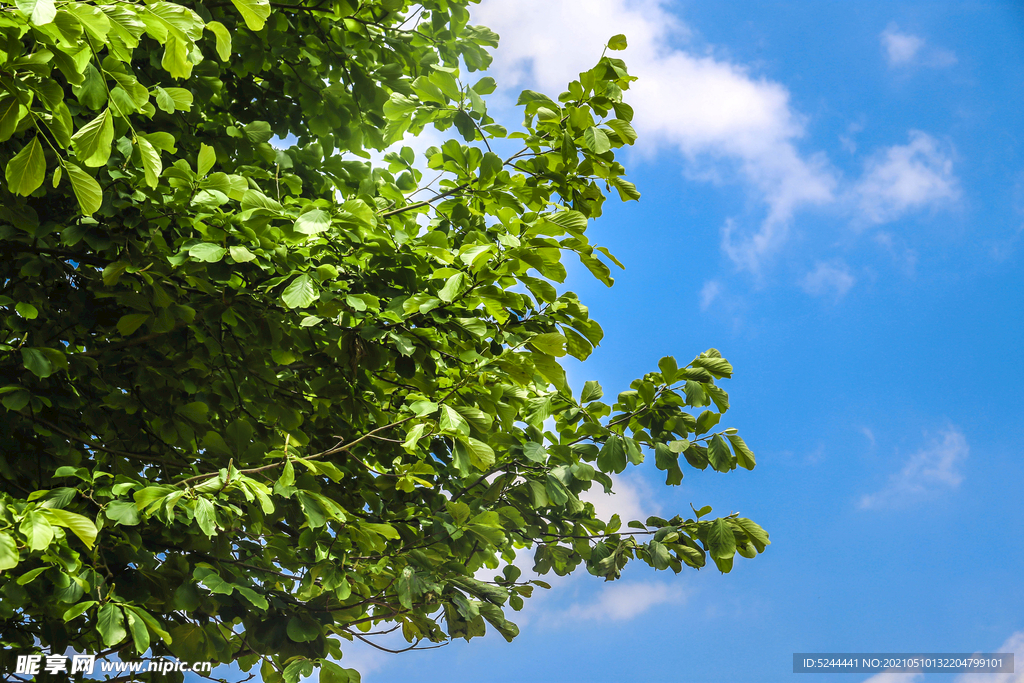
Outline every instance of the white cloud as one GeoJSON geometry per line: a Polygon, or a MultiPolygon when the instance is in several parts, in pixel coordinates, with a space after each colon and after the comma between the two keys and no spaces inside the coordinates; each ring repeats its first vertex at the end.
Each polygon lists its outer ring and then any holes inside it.
{"type": "Polygon", "coordinates": [[[805,292],[814,296],[831,296],[837,301],[842,298],[855,283],[857,279],[851,274],[848,265],[840,259],[836,259],[829,262],[818,262],[814,270],[807,273],[800,283],[805,292]]]}
{"type": "Polygon", "coordinates": [[[899,218],[910,211],[943,205],[954,201],[960,197],[959,183],[953,171],[953,151],[925,132],[911,130],[909,134],[910,141],[905,145],[894,145],[873,156],[866,164],[864,174],[855,191],[862,217],[870,223],[885,223],[899,218]]]}
{"type": "Polygon", "coordinates": [[[919,36],[901,31],[895,23],[890,23],[880,35],[880,39],[887,61],[891,67],[903,67],[916,64],[936,68],[942,68],[955,65],[958,61],[954,52],[946,49],[938,48],[925,49],[926,40],[919,36]]]}
{"type": "Polygon", "coordinates": [[[721,291],[721,286],[719,282],[715,280],[710,280],[705,283],[700,292],[700,307],[701,311],[706,311],[710,306],[718,297],[721,291]]]}
{"type": "Polygon", "coordinates": [[[891,24],[880,34],[880,39],[890,66],[902,65],[912,62],[926,42],[916,35],[900,32],[895,24],[891,24]]]}
{"type": "Polygon", "coordinates": [[[638,475],[612,475],[614,494],[605,494],[602,486],[595,481],[588,491],[582,492],[579,497],[581,501],[591,503],[595,509],[596,516],[603,521],[609,521],[614,514],[618,514],[623,525],[632,520],[645,520],[649,516],[659,514],[660,508],[654,501],[654,494],[647,482],[638,475]]]}
{"type": "Polygon", "coordinates": [[[561,92],[569,80],[596,62],[607,39],[623,32],[631,43],[624,56],[631,73],[639,77],[626,97],[635,110],[634,127],[639,131],[641,152],[650,154],[669,146],[683,155],[690,174],[709,178],[738,177],[766,207],[766,216],[756,231],[738,230],[730,222],[723,231],[723,250],[740,267],[757,272],[763,259],[776,251],[788,238],[788,222],[797,208],[832,201],[837,180],[823,154],[804,156],[795,143],[804,133],[805,119],[791,107],[789,91],[779,83],[753,75],[747,67],[713,56],[675,47],[691,38],[691,31],[657,0],[523,0],[513,3],[501,0],[485,0],[474,12],[474,20],[495,29],[503,38],[492,69],[503,87],[531,85],[552,93],[561,92]],[[521,21],[523,16],[546,16],[543,23],[521,21]]]}
{"type": "Polygon", "coordinates": [[[863,509],[885,508],[913,501],[939,490],[957,488],[963,479],[959,468],[969,453],[969,446],[962,432],[956,426],[951,426],[941,432],[942,440],[934,442],[911,456],[900,471],[892,475],[887,485],[878,492],[862,496],[858,506],[863,509]]]}
{"type": "Polygon", "coordinates": [[[1013,652],[1014,656],[1016,673],[967,673],[959,675],[953,683],[1024,683],[1024,634],[1024,630],[1012,634],[995,652],[1008,654],[1013,652]]]}
{"type": "Polygon", "coordinates": [[[659,605],[684,603],[687,594],[678,583],[617,581],[603,584],[595,599],[584,603],[576,603],[564,610],[548,613],[542,621],[551,627],[582,622],[605,622],[628,621],[659,605]]]}
{"type": "MultiPolygon", "coordinates": [[[[357,640],[343,644],[343,658],[335,662],[343,667],[355,669],[360,672],[362,681],[366,683],[374,683],[380,679],[376,674],[386,667],[392,660],[394,656],[379,650],[357,640]]],[[[402,638],[395,636],[385,643],[376,638],[375,642],[383,646],[396,649],[408,647],[408,643],[402,638]]],[[[309,681],[315,680],[310,677],[309,681]]]]}
{"type": "MultiPolygon", "coordinates": [[[[485,0],[473,10],[473,21],[492,27],[502,37],[491,70],[502,88],[497,101],[524,86],[555,94],[561,92],[569,81],[595,64],[612,34],[625,33],[631,45],[620,55],[637,78],[625,97],[635,110],[634,126],[640,134],[636,152],[647,157],[666,151],[682,158],[687,179],[718,184],[733,183],[747,189],[761,218],[751,222],[746,215],[727,219],[721,229],[721,249],[737,268],[755,274],[789,241],[793,217],[799,210],[838,203],[859,213],[858,224],[877,224],[895,220],[911,211],[935,207],[959,198],[959,184],[953,172],[952,150],[924,132],[911,131],[908,144],[887,147],[868,160],[861,179],[843,182],[823,151],[801,150],[800,143],[806,132],[807,118],[794,108],[786,86],[726,57],[721,50],[699,42],[690,28],[671,12],[667,0],[485,0]],[[546,20],[540,24],[521,21],[523,16],[543,16],[546,20]]],[[[951,55],[925,45],[924,39],[899,30],[893,23],[881,36],[892,63],[947,63],[951,55]]],[[[834,273],[826,289],[840,296],[853,282],[849,273],[834,273]]],[[[701,293],[702,304],[708,307],[721,292],[709,283],[701,293]]],[[[863,124],[852,125],[842,144],[853,153],[857,148],[853,135],[863,124]]],[[[813,272],[807,286],[818,286],[813,272]]]]}
{"type": "Polygon", "coordinates": [[[916,683],[924,678],[924,673],[905,673],[883,672],[875,675],[865,680],[863,683],[916,683]]]}

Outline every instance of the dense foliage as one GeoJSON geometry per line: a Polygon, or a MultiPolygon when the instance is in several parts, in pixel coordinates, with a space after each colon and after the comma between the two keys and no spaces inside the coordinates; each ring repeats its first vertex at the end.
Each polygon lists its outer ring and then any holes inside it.
{"type": "Polygon", "coordinates": [[[560,290],[569,254],[609,286],[612,255],[589,242],[585,232],[611,188],[625,201],[640,197],[614,153],[636,139],[622,95],[632,81],[622,61],[605,56],[555,99],[525,90],[523,131],[509,133],[488,116],[484,99],[496,83],[469,75],[487,67],[498,36],[468,24],[467,0],[300,0],[295,4],[240,0],[187,4],[109,0],[0,1],[0,158],[7,178],[0,191],[0,650],[0,668],[10,673],[14,655],[33,651],[173,655],[189,660],[235,661],[273,683],[319,672],[321,681],[358,680],[358,673],[335,664],[349,641],[397,628],[413,646],[482,635],[487,623],[509,640],[519,632],[503,608],[520,609],[539,581],[522,581],[513,561],[517,549],[533,548],[536,572],[563,575],[581,566],[610,581],[631,558],[674,572],[712,562],[727,573],[736,553],[751,558],[769,544],[766,532],[744,517],[708,518],[709,507],[670,519],[600,520],[579,495],[651,455],[671,486],[684,477],[679,463],[725,472],[754,466],[754,456],[733,429],[714,431],[729,399],[717,382],[733,369],[713,348],[681,367],[670,357],[607,403],[595,381],[572,393],[558,358],[586,359],[603,334],[573,293],[560,290]],[[406,146],[373,164],[368,150],[383,150],[429,125],[458,135],[418,159],[406,146]]]}

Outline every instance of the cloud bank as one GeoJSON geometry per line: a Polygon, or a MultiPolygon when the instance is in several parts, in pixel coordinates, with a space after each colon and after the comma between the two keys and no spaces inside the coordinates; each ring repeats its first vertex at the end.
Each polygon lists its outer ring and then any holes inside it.
{"type": "Polygon", "coordinates": [[[723,236],[723,250],[741,267],[756,271],[764,257],[775,252],[788,237],[788,220],[799,207],[832,202],[837,181],[823,154],[803,154],[796,143],[805,133],[805,118],[791,107],[789,91],[779,83],[753,75],[747,67],[710,55],[675,47],[676,42],[690,38],[690,30],[658,2],[614,0],[524,0],[514,3],[486,0],[474,12],[474,20],[495,29],[503,38],[492,69],[504,87],[532,84],[549,92],[560,92],[569,80],[596,63],[606,41],[614,34],[625,33],[631,45],[623,55],[637,80],[631,87],[628,100],[636,112],[633,123],[640,136],[640,153],[653,154],[656,150],[673,149],[685,159],[692,174],[712,178],[738,178],[764,203],[766,215],[760,226],[751,232],[727,228],[723,236]],[[544,15],[546,21],[539,25],[521,21],[524,15],[544,15]]]}
{"type": "MultiPolygon", "coordinates": [[[[757,275],[788,241],[794,213],[811,207],[832,205],[862,214],[861,223],[878,224],[898,219],[908,213],[957,198],[959,190],[953,173],[951,152],[925,133],[911,130],[909,144],[889,147],[870,159],[860,180],[844,181],[822,151],[803,151],[800,141],[806,136],[808,119],[794,107],[787,87],[717,53],[713,47],[698,44],[691,29],[668,10],[661,0],[485,0],[473,11],[473,21],[493,28],[502,38],[491,70],[503,88],[532,87],[551,93],[558,93],[580,72],[594,65],[611,35],[625,33],[631,46],[622,54],[636,80],[627,97],[635,111],[634,126],[639,134],[638,150],[641,155],[669,152],[682,157],[688,178],[743,186],[763,211],[759,221],[727,219],[721,230],[721,249],[737,269],[757,275]],[[523,22],[522,16],[545,16],[545,22],[523,22]]],[[[925,41],[891,25],[880,38],[891,64],[907,64],[925,59],[925,41]]],[[[818,268],[803,283],[804,289],[842,296],[854,282],[849,274],[818,268]]],[[[701,297],[707,307],[718,293],[706,288],[701,297]]]]}
{"type": "Polygon", "coordinates": [[[909,458],[899,472],[891,475],[888,484],[876,493],[862,496],[859,502],[860,509],[874,509],[892,507],[921,499],[932,493],[943,490],[956,489],[964,478],[959,469],[969,454],[969,446],[962,432],[956,426],[950,426],[941,433],[941,439],[918,451],[909,458]]]}
{"type": "Polygon", "coordinates": [[[950,204],[960,197],[959,183],[953,171],[953,151],[925,132],[910,131],[908,144],[890,146],[866,161],[863,175],[855,190],[862,217],[871,223],[878,224],[894,221],[913,211],[950,204]]]}
{"type": "Polygon", "coordinates": [[[901,31],[895,23],[890,23],[880,35],[880,40],[884,54],[890,67],[905,67],[917,64],[934,68],[941,68],[955,65],[958,61],[954,52],[939,48],[932,48],[925,50],[926,41],[919,36],[901,31]]]}

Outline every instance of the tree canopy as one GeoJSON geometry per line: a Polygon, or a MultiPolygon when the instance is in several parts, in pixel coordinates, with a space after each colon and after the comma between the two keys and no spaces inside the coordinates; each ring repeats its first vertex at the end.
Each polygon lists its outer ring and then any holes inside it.
{"type": "Polygon", "coordinates": [[[754,467],[754,455],[735,431],[717,425],[730,400],[719,384],[734,368],[712,348],[683,365],[668,357],[612,399],[593,381],[574,393],[559,360],[567,355],[584,361],[603,338],[601,328],[565,283],[569,256],[610,287],[616,258],[585,234],[611,190],[624,201],[640,198],[614,154],[637,138],[623,94],[632,80],[623,61],[605,55],[558,96],[522,92],[523,126],[511,132],[488,116],[486,98],[496,87],[485,71],[499,39],[488,29],[469,25],[468,0],[299,0],[295,4],[250,0],[134,3],[120,0],[2,0],[0,16],[0,157],[7,181],[0,188],[0,400],[0,666],[10,673],[15,654],[63,651],[235,662],[272,683],[315,674],[324,682],[359,681],[341,658],[347,642],[397,628],[413,648],[483,635],[488,625],[510,641],[519,632],[510,617],[542,582],[521,580],[515,552],[532,549],[536,573],[563,575],[580,568],[611,581],[632,558],[662,570],[713,565],[728,573],[736,554],[752,558],[770,542],[761,526],[739,516],[711,519],[707,507],[667,519],[603,520],[578,496],[594,486],[613,491],[614,475],[651,457],[670,485],[680,484],[684,466],[721,471],[754,467]],[[400,142],[430,125],[452,137],[418,157],[400,142]]]}

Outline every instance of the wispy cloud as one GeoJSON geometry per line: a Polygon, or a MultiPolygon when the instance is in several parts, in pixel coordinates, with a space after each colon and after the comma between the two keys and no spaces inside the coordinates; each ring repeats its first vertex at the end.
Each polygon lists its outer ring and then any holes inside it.
{"type": "Polygon", "coordinates": [[[874,155],[865,165],[864,173],[855,190],[862,219],[875,224],[893,221],[911,211],[947,205],[960,197],[959,182],[953,171],[953,149],[924,132],[911,130],[908,144],[891,146],[874,155]]]}
{"type": "Polygon", "coordinates": [[[828,262],[818,262],[813,270],[809,272],[801,279],[800,284],[804,291],[814,296],[825,297],[831,297],[835,301],[840,300],[856,282],[856,278],[852,275],[846,263],[839,258],[828,262]]]}
{"type": "Polygon", "coordinates": [[[721,284],[716,280],[712,280],[705,282],[700,293],[700,310],[705,312],[718,297],[721,291],[721,284]]]}
{"type": "MultiPolygon", "coordinates": [[[[610,35],[624,33],[630,46],[622,55],[637,79],[626,97],[636,112],[633,123],[639,134],[638,154],[648,156],[668,152],[682,158],[687,179],[740,186],[750,194],[755,215],[731,216],[721,226],[721,250],[737,269],[758,275],[789,241],[793,220],[798,211],[830,205],[857,210],[860,224],[879,224],[958,198],[959,186],[952,169],[952,150],[924,132],[911,131],[908,144],[889,146],[867,160],[862,178],[844,181],[823,151],[802,149],[809,119],[794,107],[788,87],[727,56],[723,50],[699,41],[694,31],[671,12],[666,0],[485,0],[473,10],[473,20],[495,29],[502,37],[491,70],[506,93],[525,86],[556,94],[581,71],[593,65],[610,35]],[[542,24],[522,22],[523,15],[546,17],[542,24]]],[[[886,53],[894,64],[925,63],[935,52],[922,38],[902,31],[894,24],[881,34],[886,53]]],[[[849,271],[830,271],[808,273],[807,287],[841,297],[855,281],[849,271]]],[[[721,295],[720,282],[710,281],[700,295],[705,308],[721,295]]],[[[858,149],[851,136],[862,124],[855,125],[844,144],[852,153],[858,149]]]]}
{"type": "Polygon", "coordinates": [[[832,202],[837,180],[824,154],[803,154],[796,143],[805,134],[805,118],[791,106],[789,90],[780,83],[753,74],[751,69],[692,46],[692,32],[657,0],[523,0],[513,3],[500,0],[485,0],[474,12],[474,20],[494,28],[503,38],[492,68],[505,87],[531,83],[550,92],[559,92],[578,72],[592,66],[610,35],[625,33],[631,43],[624,55],[631,72],[639,77],[630,90],[628,100],[636,112],[633,123],[640,136],[641,152],[674,149],[687,163],[690,176],[735,180],[747,187],[764,207],[765,215],[758,227],[741,229],[730,222],[723,231],[723,250],[739,267],[756,272],[764,259],[778,250],[788,237],[790,218],[799,207],[832,202]],[[545,22],[522,22],[522,16],[545,16],[545,22]]]}
{"type": "Polygon", "coordinates": [[[882,672],[868,678],[862,683],[917,683],[924,678],[924,673],[904,673],[882,672]]]}
{"type": "Polygon", "coordinates": [[[908,64],[914,60],[926,42],[918,36],[900,31],[895,23],[890,23],[880,36],[881,43],[889,64],[893,66],[908,64]]]}
{"type": "Polygon", "coordinates": [[[617,581],[604,584],[592,600],[575,603],[563,610],[549,612],[540,619],[544,625],[554,627],[569,623],[592,622],[619,622],[631,620],[657,606],[670,604],[675,605],[685,602],[687,594],[678,582],[635,582],[617,581]]]}
{"type": "Polygon", "coordinates": [[[969,453],[969,446],[962,432],[956,426],[951,426],[941,432],[941,439],[918,451],[909,458],[899,472],[891,475],[888,484],[876,493],[862,496],[858,506],[862,509],[872,509],[892,507],[917,500],[937,491],[957,488],[963,479],[960,468],[969,453]]]}
{"type": "Polygon", "coordinates": [[[926,41],[920,36],[900,30],[896,23],[890,23],[880,35],[880,41],[888,63],[892,67],[904,67],[917,64],[935,68],[941,68],[955,65],[958,61],[954,52],[941,48],[926,48],[926,41]]]}
{"type": "Polygon", "coordinates": [[[630,520],[645,520],[648,516],[657,514],[661,511],[654,499],[654,493],[644,479],[638,475],[624,474],[612,475],[614,493],[606,495],[602,486],[596,481],[589,490],[581,493],[580,500],[591,503],[598,518],[604,521],[610,520],[613,515],[618,514],[624,526],[630,520]]]}
{"type": "Polygon", "coordinates": [[[1016,673],[965,673],[954,679],[954,683],[1024,683],[1024,668],[1021,664],[1024,660],[1024,629],[1011,635],[995,652],[1008,654],[1013,652],[1014,656],[1016,673]]]}

